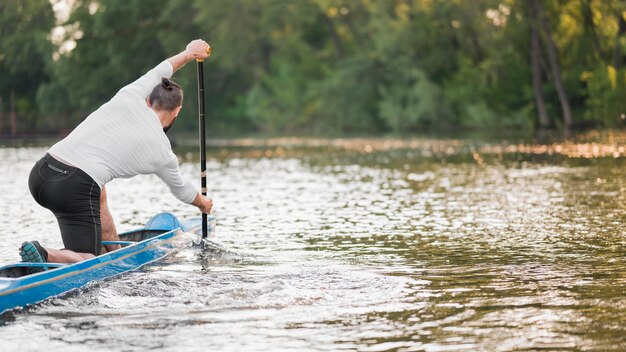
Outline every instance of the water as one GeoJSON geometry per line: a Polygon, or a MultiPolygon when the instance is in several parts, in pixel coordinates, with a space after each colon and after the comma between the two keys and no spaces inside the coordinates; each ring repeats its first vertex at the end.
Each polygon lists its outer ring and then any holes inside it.
{"type": "MultiPolygon", "coordinates": [[[[271,143],[240,141],[233,145],[212,147],[209,153],[209,189],[213,197],[218,224],[216,240],[242,256],[203,256],[198,248],[185,249],[167,260],[43,303],[25,311],[5,314],[0,321],[0,350],[97,351],[123,350],[198,351],[210,350],[251,351],[325,351],[348,350],[371,351],[505,351],[519,349],[573,350],[626,350],[626,238],[626,159],[618,147],[608,149],[607,155],[587,155],[583,143],[560,148],[522,147],[512,144],[482,145],[461,141],[315,141],[306,145],[289,139],[271,143]]],[[[23,240],[38,239],[50,246],[62,246],[54,218],[31,199],[26,182],[29,170],[46,148],[0,148],[0,237],[0,262],[18,261],[17,248],[23,240]]],[[[107,186],[110,207],[120,231],[138,227],[156,212],[171,211],[182,217],[196,215],[193,207],[179,203],[155,177],[142,176],[127,180],[116,180],[107,186]]],[[[191,179],[199,173],[195,154],[182,152],[182,172],[191,179]]],[[[589,147],[592,152],[605,149],[589,147]]]]}

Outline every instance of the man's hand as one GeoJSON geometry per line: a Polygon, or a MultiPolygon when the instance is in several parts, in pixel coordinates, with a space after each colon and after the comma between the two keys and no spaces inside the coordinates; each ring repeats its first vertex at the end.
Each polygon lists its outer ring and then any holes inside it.
{"type": "Polygon", "coordinates": [[[189,56],[193,59],[205,59],[209,57],[209,53],[208,53],[210,46],[208,43],[201,39],[197,39],[190,42],[186,47],[186,51],[189,56]]]}
{"type": "Polygon", "coordinates": [[[199,208],[201,212],[206,214],[210,214],[213,204],[211,199],[207,197],[202,197],[203,199],[202,205],[199,208]]]}
{"type": "Polygon", "coordinates": [[[185,50],[174,56],[168,59],[172,66],[174,73],[188,62],[195,59],[205,59],[209,57],[208,50],[210,48],[209,44],[205,40],[197,39],[190,42],[187,46],[185,50]]]}
{"type": "Polygon", "coordinates": [[[193,205],[197,207],[198,207],[201,212],[206,214],[210,214],[213,204],[211,199],[198,193],[195,199],[192,204],[193,205]]]}

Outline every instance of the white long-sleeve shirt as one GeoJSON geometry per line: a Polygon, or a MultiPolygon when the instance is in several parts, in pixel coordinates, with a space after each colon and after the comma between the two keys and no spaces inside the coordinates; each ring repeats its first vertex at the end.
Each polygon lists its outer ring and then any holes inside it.
{"type": "Polygon", "coordinates": [[[189,204],[193,202],[198,190],[180,174],[178,159],[172,151],[170,143],[156,114],[147,104],[146,100],[156,85],[161,83],[162,78],[170,78],[173,73],[172,65],[166,60],[132,83],[124,87],[108,102],[91,114],[66,137],[51,147],[48,153],[84,171],[102,188],[106,183],[116,178],[129,178],[141,174],[155,174],[168,185],[172,193],[180,200],[189,204]]]}

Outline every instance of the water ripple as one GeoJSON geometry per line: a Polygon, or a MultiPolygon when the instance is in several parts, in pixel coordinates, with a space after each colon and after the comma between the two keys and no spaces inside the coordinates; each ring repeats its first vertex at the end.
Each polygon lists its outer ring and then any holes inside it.
{"type": "MultiPolygon", "coordinates": [[[[218,220],[217,241],[240,255],[229,257],[203,257],[198,248],[188,248],[162,262],[87,287],[20,312],[6,314],[0,329],[4,349],[65,351],[158,349],[163,351],[236,350],[345,350],[504,351],[520,349],[575,350],[626,350],[626,298],[622,292],[626,282],[626,242],[623,229],[626,222],[626,179],[624,159],[548,160],[522,154],[482,155],[479,163],[470,148],[454,143],[431,150],[374,149],[366,153],[318,148],[267,153],[262,149],[216,148],[208,166],[210,191],[218,220]]],[[[16,249],[23,240],[36,238],[51,246],[61,246],[54,218],[30,199],[25,181],[34,161],[44,153],[42,148],[0,148],[0,159],[6,171],[0,175],[2,242],[0,256],[3,262],[18,260],[16,249]]],[[[147,175],[127,180],[116,180],[108,186],[111,210],[121,231],[142,225],[155,212],[172,211],[181,217],[196,216],[194,209],[178,202],[156,178],[147,175]]],[[[181,170],[190,179],[199,173],[193,154],[185,156],[181,170]]]]}

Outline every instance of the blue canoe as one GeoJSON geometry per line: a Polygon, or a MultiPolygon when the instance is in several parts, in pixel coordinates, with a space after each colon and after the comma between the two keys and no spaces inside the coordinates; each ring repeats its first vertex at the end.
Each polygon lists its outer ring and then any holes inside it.
{"type": "MultiPolygon", "coordinates": [[[[194,237],[199,238],[189,233],[197,232],[201,225],[201,219],[194,219],[181,222],[173,214],[163,213],[155,216],[147,222],[143,228],[123,233],[119,235],[121,241],[103,242],[103,244],[121,244],[123,248],[78,263],[68,264],[47,263],[43,264],[27,263],[16,263],[0,267],[0,313],[13,309],[27,306],[81,287],[91,282],[114,276],[137,268],[160,259],[179,249],[190,245],[194,237]],[[29,275],[29,267],[46,265],[49,270],[29,275]]],[[[212,230],[212,221],[209,221],[209,231],[212,230]]]]}

